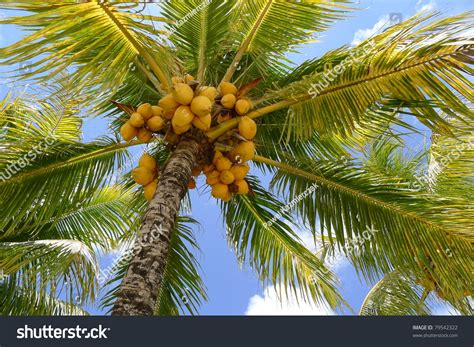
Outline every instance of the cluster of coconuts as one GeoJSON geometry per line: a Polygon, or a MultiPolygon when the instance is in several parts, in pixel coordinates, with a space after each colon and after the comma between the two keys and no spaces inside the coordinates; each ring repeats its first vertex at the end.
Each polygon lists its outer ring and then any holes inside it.
{"type": "Polygon", "coordinates": [[[146,153],[141,156],[139,162],[139,166],[132,170],[132,177],[135,182],[140,185],[144,186],[144,195],[147,200],[151,201],[156,191],[158,183],[158,166],[157,162],[154,157],[147,153],[146,153]]]}
{"type": "Polygon", "coordinates": [[[158,106],[153,106],[148,103],[146,103],[139,106],[136,111],[131,114],[129,119],[121,126],[120,132],[125,141],[130,141],[137,137],[141,142],[149,142],[153,137],[153,133],[159,132],[165,127],[166,123],[163,117],[163,109],[158,106]]]}
{"type": "MultiPolygon", "coordinates": [[[[201,86],[190,74],[183,77],[172,77],[173,85],[169,94],[165,95],[156,106],[146,103],[139,106],[120,130],[121,134],[125,141],[131,141],[136,137],[143,142],[149,142],[153,137],[153,133],[164,133],[167,129],[177,135],[183,134],[194,128],[206,132],[214,125],[235,117],[238,119],[238,131],[231,131],[218,139],[231,149],[225,151],[215,151],[213,159],[193,169],[193,176],[198,177],[203,172],[206,176],[206,183],[212,187],[212,196],[228,202],[234,194],[247,194],[250,189],[245,178],[250,170],[247,162],[253,159],[255,155],[255,145],[252,140],[256,136],[257,128],[256,124],[251,118],[246,116],[253,106],[250,100],[239,96],[238,89],[234,84],[227,82],[222,82],[217,89],[211,86],[201,86]]],[[[144,186],[145,198],[150,201],[153,197],[156,190],[158,179],[158,166],[155,159],[150,154],[144,154],[139,161],[139,166],[132,171],[132,177],[136,183],[144,186]]],[[[194,189],[196,185],[196,180],[192,177],[188,184],[188,189],[194,189]]]]}

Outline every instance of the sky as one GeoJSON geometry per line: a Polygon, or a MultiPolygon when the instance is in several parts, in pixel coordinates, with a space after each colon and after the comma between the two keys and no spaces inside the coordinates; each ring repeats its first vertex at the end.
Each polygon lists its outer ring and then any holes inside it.
{"type": "MultiPolygon", "coordinates": [[[[225,238],[225,229],[219,207],[205,189],[202,177],[198,182],[198,189],[191,192],[192,216],[200,222],[200,227],[196,227],[195,232],[202,251],[197,256],[202,269],[202,276],[207,288],[209,299],[199,310],[200,315],[330,315],[336,313],[325,307],[307,304],[303,304],[293,296],[280,303],[271,284],[262,285],[249,265],[239,265],[233,252],[225,238]]],[[[437,10],[446,15],[457,14],[474,8],[472,0],[458,0],[454,1],[440,0],[359,0],[356,5],[360,10],[353,12],[348,19],[335,23],[331,29],[317,36],[317,42],[304,46],[297,54],[293,54],[289,57],[296,63],[320,56],[329,50],[345,45],[355,44],[383,30],[391,21],[408,18],[420,11],[429,10],[437,10]]],[[[345,310],[344,314],[356,314],[371,286],[362,282],[349,264],[343,261],[333,264],[332,268],[338,275],[341,281],[342,294],[354,311],[345,310]]],[[[84,142],[109,132],[107,122],[99,118],[86,120],[84,127],[84,142]]],[[[23,35],[14,28],[0,27],[0,47],[15,41],[23,35]]],[[[419,136],[409,140],[415,149],[422,149],[425,139],[419,136]]],[[[0,96],[3,96],[9,87],[5,80],[0,80],[0,96]]],[[[434,314],[449,314],[449,308],[440,306],[435,308],[434,314]]],[[[102,260],[102,266],[107,267],[117,254],[112,254],[102,260]]],[[[297,230],[311,249],[310,239],[304,230],[297,230]]],[[[104,312],[95,307],[87,307],[92,314],[101,314],[104,312]]],[[[262,177],[264,181],[268,181],[268,177],[262,177]]],[[[0,72],[6,70],[0,66],[0,72]]],[[[156,3],[148,6],[158,6],[156,3]]],[[[5,14],[0,12],[0,17],[5,14]]]]}

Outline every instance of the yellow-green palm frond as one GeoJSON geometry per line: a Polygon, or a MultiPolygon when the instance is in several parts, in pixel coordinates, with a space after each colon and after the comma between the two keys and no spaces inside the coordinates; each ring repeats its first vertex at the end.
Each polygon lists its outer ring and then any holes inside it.
{"type": "Polygon", "coordinates": [[[1,64],[6,65],[23,63],[23,67],[20,72],[22,78],[32,78],[39,82],[43,81],[47,82],[53,77],[58,76],[71,88],[81,89],[85,87],[92,88],[96,93],[107,92],[122,84],[136,58],[141,56],[162,83],[166,84],[170,76],[169,69],[173,65],[169,50],[157,44],[158,37],[161,33],[150,24],[149,20],[162,21],[162,18],[141,16],[142,22],[136,20],[137,15],[133,10],[139,3],[119,3],[92,1],[79,3],[73,0],[59,2],[53,1],[34,1],[26,3],[22,1],[12,1],[1,4],[0,8],[27,11],[26,15],[8,17],[0,20],[0,24],[13,24],[33,32],[11,45],[0,49],[1,64]],[[60,77],[68,69],[69,73],[65,77],[60,77]]]}
{"type": "Polygon", "coordinates": [[[283,296],[287,296],[294,293],[306,301],[328,305],[332,308],[341,306],[345,303],[338,293],[336,277],[323,263],[318,257],[305,247],[297,234],[292,228],[287,221],[291,220],[290,214],[284,209],[285,205],[279,201],[270,193],[260,186],[256,179],[250,179],[249,182],[255,194],[254,196],[237,196],[234,202],[222,205],[227,227],[227,236],[230,244],[235,251],[241,263],[247,262],[257,273],[262,281],[272,283],[279,294],[283,296]],[[279,218],[272,223],[272,219],[275,215],[279,218]]]}
{"type": "Polygon", "coordinates": [[[450,128],[446,122],[438,113],[438,109],[453,117],[460,118],[467,122],[473,119],[473,113],[459,100],[454,91],[472,102],[472,83],[465,74],[472,74],[472,66],[473,45],[468,41],[460,39],[472,18],[472,12],[429,22],[433,16],[415,17],[395,26],[349,50],[338,50],[331,52],[319,62],[308,63],[294,74],[301,79],[290,84],[284,88],[267,95],[274,100],[283,100],[282,106],[290,106],[290,112],[284,119],[288,136],[300,139],[309,137],[315,130],[322,133],[335,133],[351,134],[354,130],[363,131],[380,123],[384,127],[388,119],[380,110],[390,111],[394,113],[402,111],[417,117],[424,125],[439,133],[450,134],[450,128]]]}

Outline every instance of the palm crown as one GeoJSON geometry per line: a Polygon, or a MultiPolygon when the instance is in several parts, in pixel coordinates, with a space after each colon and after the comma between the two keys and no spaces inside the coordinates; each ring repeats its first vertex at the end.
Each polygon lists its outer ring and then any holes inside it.
{"type": "Polygon", "coordinates": [[[271,191],[263,188],[257,176],[247,178],[253,194],[237,196],[221,205],[228,228],[227,236],[240,261],[249,263],[263,281],[272,281],[281,293],[298,292],[302,299],[327,303],[334,308],[345,304],[337,290],[337,279],[323,261],[342,252],[367,281],[378,282],[366,298],[361,314],[401,314],[429,312],[424,300],[432,291],[462,312],[469,313],[473,212],[469,205],[472,197],[472,111],[462,99],[472,101],[472,85],[466,75],[472,74],[473,41],[461,38],[471,13],[439,19],[431,15],[417,16],[390,28],[356,47],[343,47],[294,67],[286,55],[347,14],[349,1],[214,1],[171,1],[161,4],[162,17],[140,14],[141,4],[86,1],[3,2],[2,8],[27,10],[30,14],[0,21],[34,30],[18,42],[0,50],[3,65],[33,60],[23,77],[49,85],[38,110],[30,110],[31,103],[21,99],[5,100],[2,105],[2,171],[52,134],[55,142],[22,170],[1,182],[0,265],[10,276],[0,289],[23,306],[5,299],[2,313],[17,313],[34,301],[43,303],[28,313],[74,313],[73,297],[93,301],[98,286],[93,251],[107,252],[120,242],[144,245],[140,252],[125,255],[108,280],[114,287],[103,300],[106,306],[114,305],[114,314],[176,314],[181,311],[194,313],[206,295],[191,248],[198,247],[188,224],[196,221],[177,216],[187,205],[185,195],[193,166],[203,164],[214,150],[228,151],[228,143],[222,140],[238,126],[237,116],[196,135],[202,145],[186,134],[169,145],[158,134],[146,146],[163,169],[155,196],[148,206],[126,172],[117,182],[113,173],[126,162],[129,148],[144,144],[139,141],[122,142],[117,138],[101,138],[86,144],[80,142],[80,108],[113,120],[112,126],[116,133],[134,106],[144,102],[155,104],[170,90],[172,76],[191,74],[204,86],[233,81],[255,106],[246,116],[258,122],[254,167],[272,175],[271,191]],[[429,152],[408,159],[401,154],[402,130],[417,131],[400,116],[415,117],[434,134],[429,152]],[[313,232],[318,248],[317,254],[305,248],[290,221],[296,216],[313,232]],[[159,224],[163,236],[149,240],[150,232],[159,224]],[[69,284],[67,293],[56,297],[64,280],[69,284]],[[356,252],[346,246],[359,239],[356,252]],[[185,290],[190,301],[181,301],[185,290]]]}

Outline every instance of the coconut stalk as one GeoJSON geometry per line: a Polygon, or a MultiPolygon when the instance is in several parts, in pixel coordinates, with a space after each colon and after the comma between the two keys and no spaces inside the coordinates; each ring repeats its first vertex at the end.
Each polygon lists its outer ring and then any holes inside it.
{"type": "Polygon", "coordinates": [[[199,143],[191,138],[180,141],[165,167],[160,177],[155,195],[150,203],[139,231],[134,247],[134,252],[127,272],[120,287],[113,309],[112,315],[142,316],[153,315],[168,256],[171,237],[179,210],[181,201],[188,189],[188,183],[192,174],[192,170],[196,165],[200,147],[199,143]]]}

